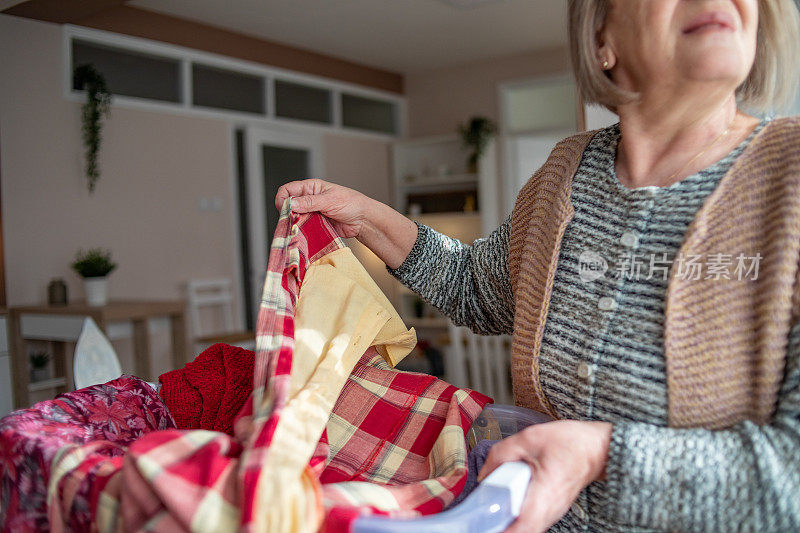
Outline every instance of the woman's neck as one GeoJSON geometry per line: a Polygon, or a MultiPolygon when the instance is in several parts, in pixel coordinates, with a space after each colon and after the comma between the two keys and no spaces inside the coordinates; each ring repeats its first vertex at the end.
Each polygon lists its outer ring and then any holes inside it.
{"type": "Polygon", "coordinates": [[[734,95],[731,95],[722,101],[709,98],[699,101],[687,99],[654,101],[645,97],[633,103],[619,106],[621,136],[616,159],[616,170],[619,181],[629,188],[648,186],[667,186],[701,170],[722,158],[750,134],[758,123],[758,119],[738,111],[734,95]]]}

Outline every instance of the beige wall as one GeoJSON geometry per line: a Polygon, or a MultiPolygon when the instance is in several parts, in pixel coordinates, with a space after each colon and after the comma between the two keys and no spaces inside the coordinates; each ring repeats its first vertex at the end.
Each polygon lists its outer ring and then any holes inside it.
{"type": "Polygon", "coordinates": [[[409,111],[409,137],[416,137],[454,133],[458,125],[475,115],[482,115],[497,121],[499,109],[498,98],[498,85],[504,82],[546,75],[568,72],[570,63],[566,47],[533,52],[445,69],[415,73],[406,76],[405,85],[409,111]]]}
{"type": "Polygon", "coordinates": [[[10,305],[43,302],[47,281],[54,276],[64,277],[74,298],[81,294],[79,279],[68,267],[78,247],[109,247],[120,265],[110,278],[111,297],[167,298],[180,296],[180,284],[189,277],[229,274],[236,264],[234,254],[231,172],[230,129],[225,122],[114,107],[103,131],[100,161],[102,176],[93,195],[85,187],[80,126],[80,104],[62,99],[61,32],[59,26],[0,15],[0,85],[0,131],[2,135],[2,175],[3,223],[10,305]],[[224,205],[220,212],[198,210],[199,197],[219,197],[224,205]]]}
{"type": "MultiPolygon", "coordinates": [[[[355,189],[370,197],[385,203],[391,203],[390,160],[390,143],[385,141],[343,136],[327,135],[324,142],[326,178],[332,181],[355,189]]],[[[382,290],[391,300],[394,295],[393,277],[388,274],[382,261],[369,250],[354,239],[350,239],[348,244],[382,290]]]]}
{"type": "MultiPolygon", "coordinates": [[[[111,298],[172,298],[182,296],[182,285],[188,279],[223,275],[238,280],[237,227],[232,156],[232,125],[228,121],[114,107],[104,129],[100,160],[102,176],[92,196],[85,187],[80,129],[80,104],[63,99],[61,79],[62,68],[61,31],[60,26],[0,14],[0,120],[3,232],[9,305],[44,303],[48,280],[61,276],[67,282],[71,299],[83,298],[81,282],[68,266],[78,248],[102,246],[111,249],[120,267],[109,277],[111,298]],[[222,201],[220,211],[199,210],[200,198],[216,198],[222,201]]],[[[389,198],[389,143],[350,136],[325,135],[326,173],[336,180],[384,200],[389,198]]],[[[155,334],[154,372],[168,370],[167,331],[155,334]]],[[[126,372],[131,370],[128,354],[121,354],[126,372]]],[[[378,278],[385,275],[382,268],[371,267],[378,278]]],[[[117,349],[130,351],[123,341],[117,349]]]]}

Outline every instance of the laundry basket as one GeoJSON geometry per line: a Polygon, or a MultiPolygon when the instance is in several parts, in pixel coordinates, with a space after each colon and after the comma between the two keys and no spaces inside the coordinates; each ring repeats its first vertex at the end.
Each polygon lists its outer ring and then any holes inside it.
{"type": "MultiPolygon", "coordinates": [[[[493,533],[505,530],[519,515],[531,475],[530,467],[525,462],[510,462],[502,465],[484,479],[465,500],[451,509],[438,514],[412,519],[389,518],[378,516],[368,516],[357,519],[353,525],[353,533],[407,533],[423,531],[427,533],[493,533]]],[[[516,433],[534,424],[552,421],[551,417],[526,408],[507,405],[487,405],[466,433],[467,445],[470,450],[481,440],[500,440],[516,433]]]]}

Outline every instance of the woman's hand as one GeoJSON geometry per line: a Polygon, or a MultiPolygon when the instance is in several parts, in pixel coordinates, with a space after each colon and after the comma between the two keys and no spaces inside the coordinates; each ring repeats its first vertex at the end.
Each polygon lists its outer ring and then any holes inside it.
{"type": "Polygon", "coordinates": [[[354,190],[318,179],[297,180],[283,185],[279,188],[275,201],[276,208],[280,211],[285,200],[291,196],[295,197],[292,203],[292,210],[297,213],[305,213],[317,211],[328,217],[332,222],[339,235],[346,238],[358,237],[365,222],[370,205],[373,200],[354,190]]]}
{"type": "Polygon", "coordinates": [[[604,479],[612,427],[611,423],[574,421],[567,420],[534,425],[492,446],[486,462],[478,475],[481,480],[502,463],[510,461],[525,461],[532,467],[532,476],[520,515],[507,531],[515,533],[537,531],[544,531],[557,522],[565,515],[582,490],[593,481],[604,479]]]}
{"type": "Polygon", "coordinates": [[[410,252],[417,238],[417,225],[391,208],[354,190],[318,179],[308,179],[287,183],[279,188],[275,201],[276,207],[280,211],[287,197],[293,196],[292,209],[297,213],[319,212],[328,217],[338,234],[345,238],[356,238],[373,252],[391,268],[398,268],[410,252]]]}

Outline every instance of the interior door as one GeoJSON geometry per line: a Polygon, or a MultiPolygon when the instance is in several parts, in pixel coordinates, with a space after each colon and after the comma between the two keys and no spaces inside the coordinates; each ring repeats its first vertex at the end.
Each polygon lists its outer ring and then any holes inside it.
{"type": "Polygon", "coordinates": [[[251,312],[255,318],[261,298],[269,251],[279,214],[273,203],[278,190],[282,184],[299,179],[322,176],[324,164],[321,135],[252,127],[246,130],[247,144],[247,196],[249,257],[248,274],[244,289],[252,295],[253,308],[251,312]]]}

